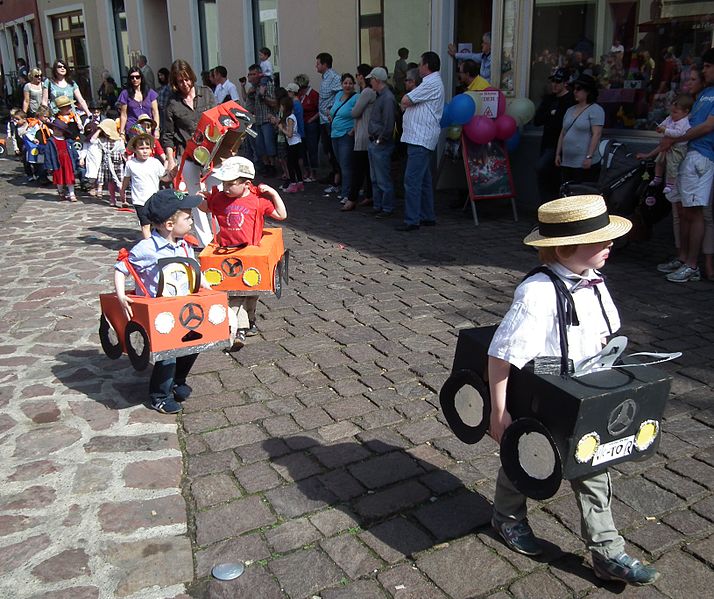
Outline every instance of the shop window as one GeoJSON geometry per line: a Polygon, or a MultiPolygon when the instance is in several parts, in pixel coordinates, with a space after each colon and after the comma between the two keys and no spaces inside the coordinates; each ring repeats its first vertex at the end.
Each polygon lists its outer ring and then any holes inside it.
{"type": "Polygon", "coordinates": [[[220,64],[219,58],[218,21],[217,7],[216,0],[198,0],[198,9],[201,50],[202,70],[207,71],[220,64]]]}
{"type": "Polygon", "coordinates": [[[73,12],[52,17],[52,25],[55,44],[55,54],[58,59],[63,59],[72,70],[74,79],[78,85],[82,94],[86,98],[92,98],[89,74],[88,55],[86,49],[86,42],[84,26],[84,20],[82,12],[73,12]]]}
{"type": "Polygon", "coordinates": [[[122,85],[126,83],[125,77],[130,60],[129,55],[129,46],[127,24],[127,19],[124,0],[112,0],[112,10],[115,32],[115,40],[119,63],[119,71],[121,75],[122,85]]]}
{"type": "Polygon", "coordinates": [[[548,76],[555,67],[566,67],[573,79],[583,72],[595,76],[600,86],[598,102],[606,112],[606,128],[652,130],[667,116],[668,107],[677,93],[685,91],[689,67],[707,48],[712,47],[714,23],[710,2],[666,0],[593,0],[569,1],[535,0],[532,37],[530,87],[530,99],[538,103],[548,88],[548,76]]]}
{"type": "Polygon", "coordinates": [[[421,54],[430,49],[431,2],[427,0],[359,0],[360,62],[374,66],[385,66],[389,74],[393,74],[394,65],[398,59],[398,50],[405,46],[409,51],[408,62],[418,62],[421,54]]]}
{"type": "Polygon", "coordinates": [[[274,79],[279,85],[279,77],[274,77],[279,71],[280,59],[278,37],[277,0],[253,0],[253,15],[255,50],[255,60],[256,64],[261,63],[257,52],[262,48],[268,48],[271,52],[270,58],[273,68],[274,79]]]}

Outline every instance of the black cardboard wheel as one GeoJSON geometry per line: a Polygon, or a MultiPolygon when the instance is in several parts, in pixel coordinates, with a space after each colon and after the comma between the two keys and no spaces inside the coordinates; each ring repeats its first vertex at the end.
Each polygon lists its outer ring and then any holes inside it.
{"type": "Polygon", "coordinates": [[[283,279],[286,286],[290,285],[289,284],[289,276],[290,254],[290,249],[285,250],[283,255],[282,260],[284,264],[283,271],[283,279]]]}
{"type": "Polygon", "coordinates": [[[283,269],[283,263],[282,258],[277,264],[274,271],[273,284],[273,290],[275,295],[277,299],[280,299],[282,292],[282,285],[283,277],[282,273],[283,269]]]}
{"type": "Polygon", "coordinates": [[[107,357],[114,360],[120,358],[123,352],[121,344],[118,335],[104,314],[100,315],[99,328],[99,335],[101,346],[107,357]]]}
{"type": "Polygon", "coordinates": [[[543,500],[553,496],[559,489],[562,479],[562,462],[560,452],[551,434],[541,422],[532,418],[519,418],[506,429],[501,440],[500,451],[501,462],[505,473],[516,488],[527,497],[539,500],[543,500]]]}
{"type": "Polygon", "coordinates": [[[135,321],[132,321],[127,324],[125,331],[125,343],[126,351],[132,365],[137,371],[141,371],[145,370],[149,363],[150,347],[148,336],[143,327],[135,321]],[[137,344],[137,335],[141,344],[137,344]]]}
{"type": "Polygon", "coordinates": [[[490,418],[490,396],[486,382],[472,370],[460,370],[452,374],[443,385],[440,394],[441,407],[448,424],[456,436],[464,443],[473,444],[481,440],[488,429],[490,418]]]}

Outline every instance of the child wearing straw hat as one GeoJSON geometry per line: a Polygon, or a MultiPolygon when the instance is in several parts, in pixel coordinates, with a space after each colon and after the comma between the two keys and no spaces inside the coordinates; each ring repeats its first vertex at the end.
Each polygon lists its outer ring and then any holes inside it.
{"type": "MultiPolygon", "coordinates": [[[[97,130],[92,136],[91,141],[97,141],[101,152],[101,160],[96,183],[97,197],[101,197],[103,187],[106,180],[109,195],[109,199],[111,207],[117,207],[116,193],[121,186],[124,177],[125,145],[120,136],[115,119],[106,118],[99,123],[97,130]]],[[[128,203],[124,202],[122,207],[127,209],[128,203]]]]}
{"type": "MultiPolygon", "coordinates": [[[[515,291],[513,303],[493,337],[489,350],[488,374],[491,400],[490,434],[498,443],[512,419],[506,407],[506,391],[511,367],[519,368],[539,357],[567,356],[561,363],[567,369],[568,358],[576,362],[599,353],[605,339],[620,327],[618,312],[598,271],[606,262],[614,239],[628,233],[631,222],[621,217],[608,215],[604,199],[600,196],[574,196],[545,203],[538,210],[538,228],[524,239],[524,243],[537,248],[542,266],[529,273],[515,291]],[[563,299],[573,308],[564,316],[557,306],[563,299]],[[565,324],[565,337],[561,339],[560,322],[565,324]]],[[[624,540],[617,530],[611,514],[612,487],[608,471],[604,471],[570,481],[581,513],[582,533],[592,555],[593,569],[597,577],[637,585],[652,584],[659,576],[659,572],[626,554],[624,540]]],[[[542,549],[527,521],[526,497],[520,493],[501,469],[498,474],[493,508],[492,525],[510,549],[526,555],[540,555],[542,549]]]]}

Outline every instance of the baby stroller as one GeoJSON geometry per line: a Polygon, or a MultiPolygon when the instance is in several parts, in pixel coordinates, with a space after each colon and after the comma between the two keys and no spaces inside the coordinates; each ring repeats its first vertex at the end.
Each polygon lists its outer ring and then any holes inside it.
{"type": "Polygon", "coordinates": [[[649,187],[654,168],[654,160],[638,160],[634,154],[629,152],[624,144],[615,140],[603,140],[598,147],[602,157],[600,174],[597,183],[577,183],[565,182],[561,187],[561,195],[566,196],[596,194],[604,196],[610,214],[621,215],[633,221],[632,238],[647,238],[652,225],[666,216],[672,207],[663,195],[660,188],[649,187]]]}

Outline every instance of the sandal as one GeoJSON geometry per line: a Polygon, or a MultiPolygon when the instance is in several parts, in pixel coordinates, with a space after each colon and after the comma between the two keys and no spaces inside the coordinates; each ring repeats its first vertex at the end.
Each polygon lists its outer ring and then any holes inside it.
{"type": "Polygon", "coordinates": [[[78,201],[76,196],[73,193],[72,195],[69,195],[65,198],[70,202],[76,202],[78,201]]]}

